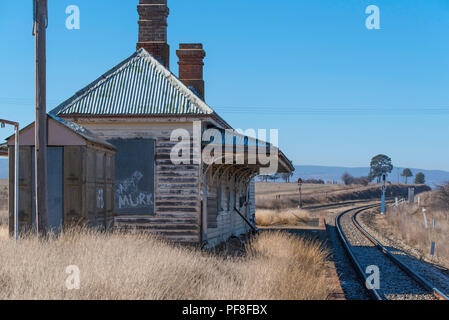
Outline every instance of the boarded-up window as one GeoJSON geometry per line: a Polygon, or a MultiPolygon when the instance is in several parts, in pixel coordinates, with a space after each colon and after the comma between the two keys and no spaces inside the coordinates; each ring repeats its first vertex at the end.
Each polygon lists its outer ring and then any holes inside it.
{"type": "Polygon", "coordinates": [[[155,142],[151,139],[116,139],[108,141],[118,149],[115,158],[115,203],[114,205],[116,214],[154,214],[154,164],[155,142]]]}

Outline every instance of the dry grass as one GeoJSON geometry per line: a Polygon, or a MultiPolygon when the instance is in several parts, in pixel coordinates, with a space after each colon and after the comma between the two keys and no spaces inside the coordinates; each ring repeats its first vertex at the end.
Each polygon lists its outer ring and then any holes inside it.
{"type": "Polygon", "coordinates": [[[7,180],[3,179],[0,179],[0,226],[3,225],[8,224],[8,193],[7,180]]]}
{"type": "MultiPolygon", "coordinates": [[[[278,210],[298,207],[299,195],[299,191],[297,183],[272,183],[256,182],[256,207],[264,209],[276,209],[278,210]]],[[[302,189],[302,195],[304,203],[308,204],[312,203],[325,202],[328,195],[338,191],[349,189],[349,187],[342,185],[303,184],[302,189]]]]}
{"type": "Polygon", "coordinates": [[[8,231],[8,226],[5,225],[1,226],[0,224],[0,241],[3,240],[7,239],[8,237],[9,232],[8,231]]]}
{"type": "Polygon", "coordinates": [[[325,299],[328,294],[325,275],[325,267],[327,252],[317,243],[313,243],[285,233],[276,232],[261,233],[247,245],[247,255],[242,258],[226,258],[190,248],[176,246],[149,235],[127,234],[103,234],[90,231],[72,231],[43,243],[30,235],[16,244],[10,239],[0,238],[0,299],[181,299],[231,299],[246,300],[269,299],[325,299]],[[77,265],[81,272],[81,288],[77,290],[67,290],[65,286],[67,275],[65,271],[68,265],[77,265]]]}
{"type": "MultiPolygon", "coordinates": [[[[358,199],[357,194],[366,193],[362,198],[369,198],[369,194],[373,186],[353,186],[325,184],[303,184],[302,189],[302,200],[305,205],[320,204],[358,199]]],[[[297,183],[272,183],[256,182],[256,204],[257,208],[266,209],[272,209],[279,210],[283,209],[296,208],[299,202],[299,189],[297,183]]]]}
{"type": "MultiPolygon", "coordinates": [[[[302,189],[302,200],[304,205],[309,205],[335,203],[346,201],[363,201],[377,199],[381,196],[380,185],[370,185],[366,186],[354,185],[330,185],[308,184],[303,184],[302,189]]],[[[298,206],[299,198],[299,192],[298,185],[294,183],[272,183],[256,182],[256,207],[262,209],[274,209],[278,210],[283,209],[294,208],[298,206]]],[[[397,196],[399,195],[404,196],[408,194],[408,187],[413,185],[392,185],[387,188],[387,194],[397,196]]],[[[426,191],[431,188],[421,185],[415,187],[416,193],[426,191]]]]}
{"type": "Polygon", "coordinates": [[[258,226],[288,225],[295,225],[301,222],[306,222],[310,220],[310,214],[307,210],[297,209],[274,210],[268,209],[256,209],[256,221],[258,226]]]}
{"type": "Polygon", "coordinates": [[[9,215],[7,210],[0,210],[0,226],[4,225],[8,225],[9,215]]]}
{"type": "Polygon", "coordinates": [[[432,207],[434,193],[427,193],[421,196],[422,202],[427,208],[426,216],[427,216],[428,229],[425,229],[424,218],[421,207],[416,204],[412,205],[406,204],[390,208],[386,217],[386,223],[385,227],[389,229],[391,233],[403,240],[409,245],[419,249],[423,256],[429,254],[432,240],[436,243],[435,255],[439,261],[449,267],[449,248],[447,245],[449,242],[449,212],[438,208],[432,207]],[[435,229],[432,228],[432,222],[435,217],[436,225],[435,229]]]}

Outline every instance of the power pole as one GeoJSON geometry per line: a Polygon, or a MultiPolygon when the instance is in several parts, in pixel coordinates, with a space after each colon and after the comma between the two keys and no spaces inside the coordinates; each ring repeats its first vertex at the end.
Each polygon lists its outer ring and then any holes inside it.
{"type": "Polygon", "coordinates": [[[302,208],[303,207],[302,194],[302,185],[303,181],[302,178],[300,178],[298,179],[299,193],[299,208],[302,208]]]}
{"type": "Polygon", "coordinates": [[[34,0],[34,23],[36,54],[36,95],[35,148],[35,182],[36,212],[36,225],[39,236],[45,237],[48,232],[48,218],[47,195],[47,125],[46,102],[46,31],[48,19],[48,13],[47,0],[34,0]]]}
{"type": "Polygon", "coordinates": [[[381,205],[381,214],[385,214],[386,212],[386,174],[383,174],[382,177],[382,188],[381,205]]]}

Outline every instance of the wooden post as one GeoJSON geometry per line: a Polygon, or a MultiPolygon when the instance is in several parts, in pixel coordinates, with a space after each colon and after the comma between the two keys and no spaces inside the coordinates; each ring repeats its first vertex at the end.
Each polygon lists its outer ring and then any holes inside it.
{"type": "Polygon", "coordinates": [[[15,129],[15,166],[14,189],[14,198],[15,196],[14,203],[14,237],[16,242],[18,241],[19,227],[19,171],[19,163],[20,165],[19,158],[20,153],[19,132],[19,125],[18,123],[14,125],[15,129]]]}
{"type": "Polygon", "coordinates": [[[36,206],[36,222],[37,230],[40,236],[46,236],[48,231],[47,185],[47,125],[46,102],[46,40],[47,16],[47,0],[35,0],[35,29],[36,33],[35,37],[36,51],[36,111],[35,134],[35,184],[36,206]]]}

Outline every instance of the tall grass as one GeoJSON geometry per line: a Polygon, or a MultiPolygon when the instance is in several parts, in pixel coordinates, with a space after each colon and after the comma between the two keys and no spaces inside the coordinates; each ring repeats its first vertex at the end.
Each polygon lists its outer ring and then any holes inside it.
{"type": "Polygon", "coordinates": [[[9,214],[7,210],[0,210],[0,226],[4,225],[8,225],[9,218],[9,214]]]}
{"type": "Polygon", "coordinates": [[[449,242],[449,212],[432,206],[428,207],[426,215],[428,228],[425,228],[424,217],[422,212],[422,208],[415,205],[404,204],[397,207],[392,207],[386,216],[388,226],[394,235],[405,241],[408,244],[418,249],[423,256],[429,255],[432,241],[436,243],[435,256],[444,264],[449,266],[449,249],[447,245],[449,242]],[[431,228],[434,217],[436,222],[435,229],[431,228]]]}
{"type": "Polygon", "coordinates": [[[105,234],[86,230],[80,231],[72,230],[49,240],[41,241],[31,235],[20,240],[17,244],[9,238],[0,238],[0,299],[193,299],[230,299],[245,300],[268,299],[325,299],[328,294],[325,276],[326,251],[319,245],[285,233],[275,232],[260,233],[247,244],[247,256],[239,258],[228,258],[191,248],[177,246],[150,235],[138,234],[105,234]],[[80,290],[68,290],[65,284],[68,276],[65,272],[68,265],[77,265],[80,270],[80,290]]]}
{"type": "Polygon", "coordinates": [[[5,180],[0,180],[0,227],[3,223],[3,225],[8,224],[8,188],[7,188],[5,180]]]}
{"type": "Polygon", "coordinates": [[[310,214],[308,211],[300,209],[270,210],[272,209],[256,209],[256,222],[258,226],[263,226],[286,225],[295,225],[300,222],[306,222],[310,220],[310,214]]]}

